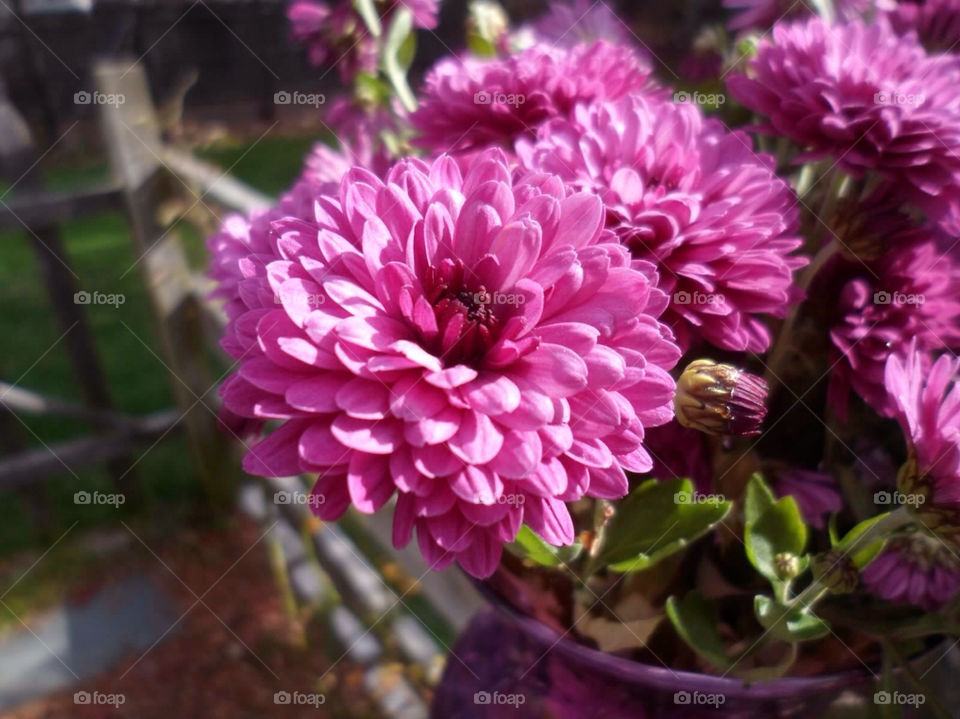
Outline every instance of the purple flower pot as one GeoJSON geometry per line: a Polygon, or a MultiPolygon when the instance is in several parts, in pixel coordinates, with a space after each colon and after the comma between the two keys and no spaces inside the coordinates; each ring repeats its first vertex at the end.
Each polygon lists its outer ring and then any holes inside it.
{"type": "MultiPolygon", "coordinates": [[[[861,702],[874,712],[875,680],[865,669],[811,677],[792,677],[745,686],[742,680],[694,673],[641,663],[592,649],[538,620],[519,613],[486,584],[479,586],[494,607],[478,614],[454,645],[433,703],[431,716],[435,719],[541,718],[572,719],[661,719],[817,717],[844,693],[844,701],[861,702]]],[[[918,716],[905,706],[904,717],[918,716]]],[[[935,651],[923,656],[935,659],[942,654],[935,651]]]]}

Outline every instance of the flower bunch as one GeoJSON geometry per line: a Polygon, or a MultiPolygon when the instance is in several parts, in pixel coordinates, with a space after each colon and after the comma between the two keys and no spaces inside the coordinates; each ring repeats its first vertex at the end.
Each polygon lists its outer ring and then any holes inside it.
{"type": "Polygon", "coordinates": [[[341,147],[316,146],[297,185],[270,210],[228,220],[210,243],[213,277],[230,319],[223,345],[238,365],[221,389],[228,427],[257,436],[243,463],[250,474],[314,476],[317,515],[332,521],[349,509],[392,512],[396,546],[415,538],[430,568],[457,563],[475,578],[512,576],[540,601],[588,619],[573,634],[605,646],[592,629],[607,621],[589,595],[609,597],[609,611],[643,602],[657,631],[682,640],[662,652],[669,665],[765,678],[793,671],[803,646],[805,668],[831,666],[827,636],[856,636],[872,661],[903,637],[956,632],[950,613],[960,587],[960,389],[956,388],[960,331],[960,61],[930,29],[941,3],[834,2],[784,9],[779,3],[729,0],[730,28],[701,27],[681,65],[708,46],[715,59],[674,90],[647,24],[575,0],[512,32],[504,11],[484,2],[471,8],[468,52],[438,60],[408,98],[403,77],[415,29],[432,27],[437,3],[362,2],[290,8],[295,30],[318,61],[331,62],[342,41],[368,42],[380,66],[369,66],[353,45],[340,69],[355,84],[327,116],[341,147]],[[741,30],[771,27],[762,39],[741,30]]]}

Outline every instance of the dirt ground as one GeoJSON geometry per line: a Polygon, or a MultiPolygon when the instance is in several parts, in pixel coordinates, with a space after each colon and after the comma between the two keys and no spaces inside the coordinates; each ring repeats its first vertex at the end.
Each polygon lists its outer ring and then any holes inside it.
{"type": "MultiPolygon", "coordinates": [[[[29,719],[131,717],[139,719],[279,718],[377,717],[376,709],[362,691],[362,673],[345,659],[332,665],[340,654],[324,636],[312,635],[307,648],[301,623],[286,611],[268,560],[267,541],[258,541],[262,529],[248,520],[233,520],[227,529],[181,532],[177,537],[154,537],[138,532],[159,560],[138,542],[132,542],[119,563],[124,572],[143,571],[173,599],[183,617],[173,632],[142,656],[133,656],[95,679],[0,714],[1,719],[29,719]],[[124,701],[120,707],[74,704],[75,690],[123,695],[124,701]],[[323,693],[323,705],[279,705],[274,702],[274,692],[323,693]],[[200,604],[190,589],[204,600],[200,604]]],[[[68,596],[77,601],[118,576],[109,571],[70,587],[68,596]]]]}

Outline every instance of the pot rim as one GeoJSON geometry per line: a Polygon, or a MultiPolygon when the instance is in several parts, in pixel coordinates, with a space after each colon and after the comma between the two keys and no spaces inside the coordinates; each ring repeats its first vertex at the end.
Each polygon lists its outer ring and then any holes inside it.
{"type": "Polygon", "coordinates": [[[746,683],[742,679],[704,674],[638,662],[593,648],[571,639],[536,618],[523,614],[507,602],[502,595],[486,582],[477,581],[478,589],[490,603],[518,626],[526,635],[548,647],[547,654],[555,650],[566,657],[590,664],[607,674],[622,681],[642,684],[667,692],[685,691],[722,694],[729,699],[738,696],[751,700],[786,699],[811,691],[837,691],[871,683],[874,677],[866,671],[850,670],[836,673],[802,677],[783,677],[775,680],[746,683]]]}

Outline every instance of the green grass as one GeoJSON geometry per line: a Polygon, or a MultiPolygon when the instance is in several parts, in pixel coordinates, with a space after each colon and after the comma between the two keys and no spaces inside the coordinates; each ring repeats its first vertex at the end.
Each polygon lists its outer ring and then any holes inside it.
{"type": "MultiPolygon", "coordinates": [[[[69,261],[80,289],[125,295],[121,306],[89,305],[86,314],[113,400],[119,410],[139,415],[174,406],[170,375],[156,356],[162,355],[148,309],[148,300],[124,213],[111,212],[66,223],[61,229],[69,261]]],[[[87,527],[106,524],[140,511],[172,521],[190,514],[201,498],[184,439],[174,433],[145,453],[140,448],[125,462],[127,467],[142,456],[123,483],[138,482],[145,503],[136,511],[129,504],[118,510],[111,507],[76,506],[72,497],[78,489],[112,491],[108,473],[103,466],[77,467],[49,478],[30,493],[17,490],[0,490],[0,556],[31,547],[45,547],[76,521],[87,527]]],[[[0,374],[3,380],[53,396],[81,402],[83,397],[74,378],[64,342],[57,343],[63,332],[53,314],[32,240],[25,231],[0,233],[0,336],[4,337],[0,374]]],[[[205,150],[201,156],[269,195],[280,194],[295,178],[312,140],[267,137],[252,146],[238,142],[205,150]]],[[[90,434],[81,422],[20,414],[20,421],[11,418],[6,432],[31,449],[90,434]]],[[[80,166],[48,168],[48,188],[64,191],[108,180],[105,164],[80,166]]],[[[178,228],[193,263],[203,265],[203,237],[190,226],[178,228]]]]}

